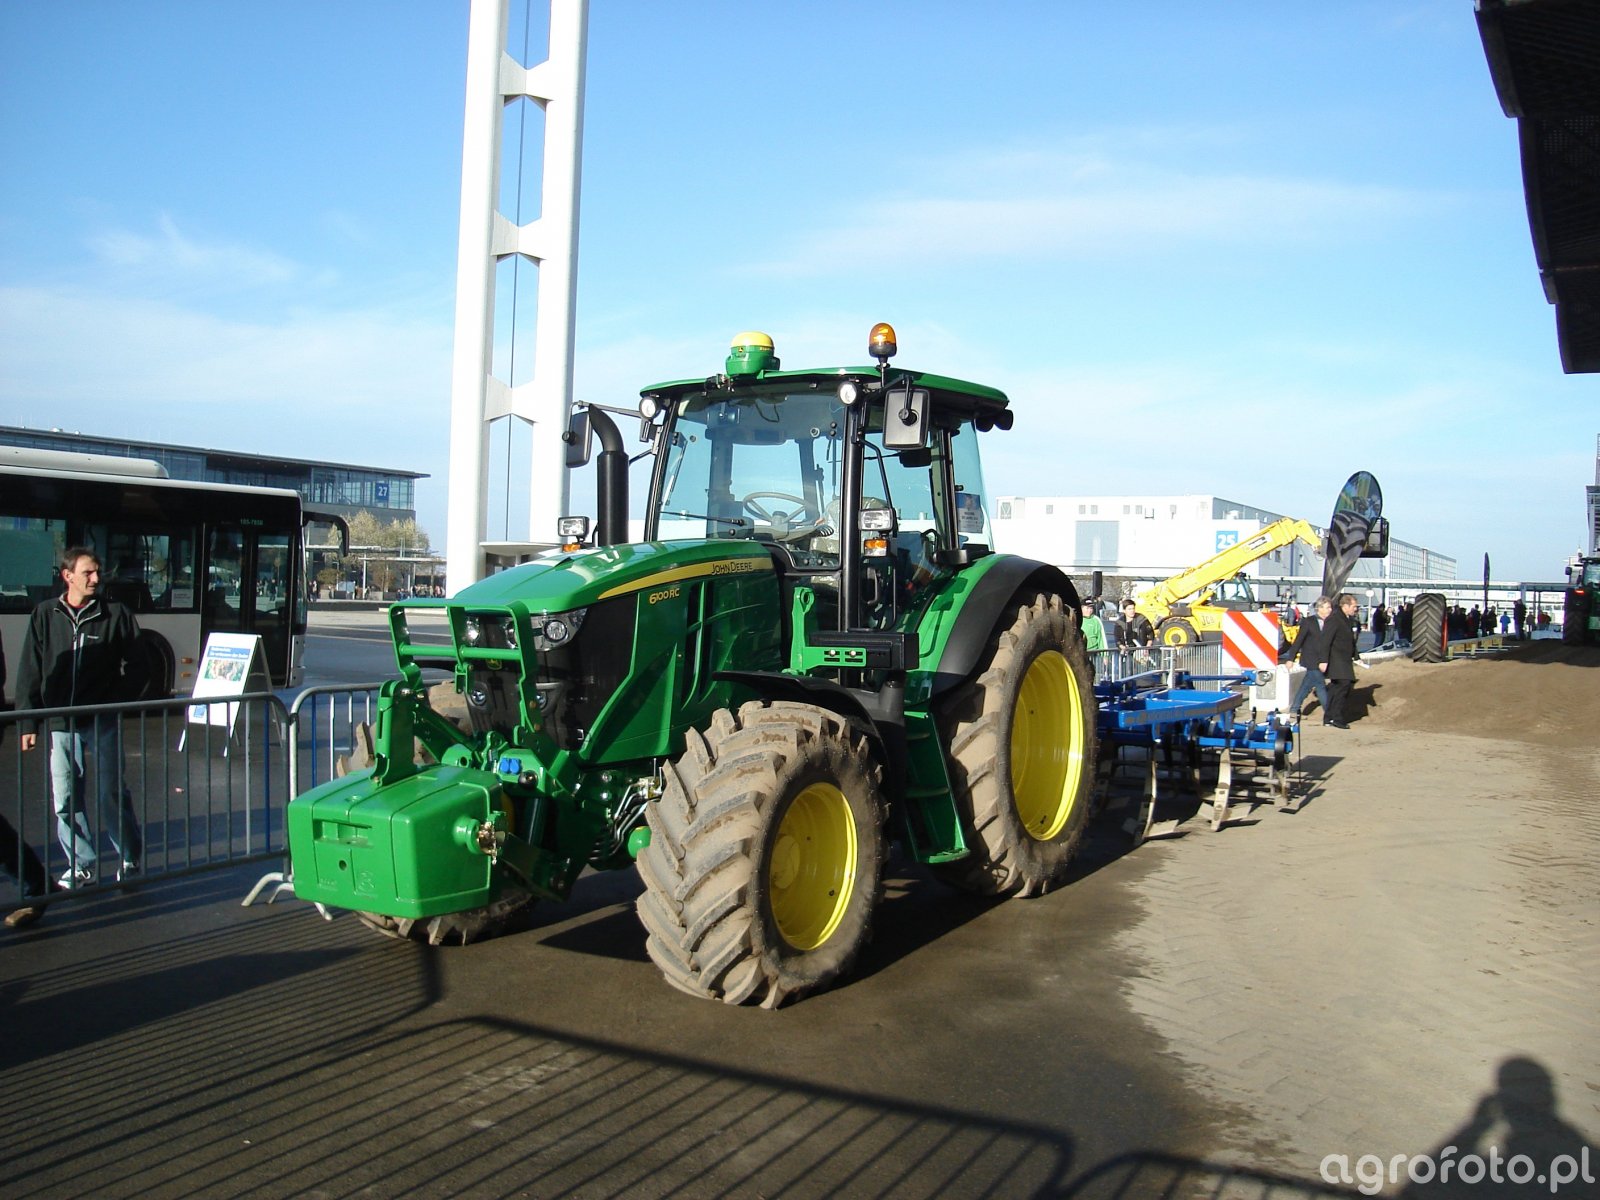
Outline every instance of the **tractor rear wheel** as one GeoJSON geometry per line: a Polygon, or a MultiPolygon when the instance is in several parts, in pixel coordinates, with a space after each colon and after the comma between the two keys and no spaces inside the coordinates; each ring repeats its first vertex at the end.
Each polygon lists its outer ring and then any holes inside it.
{"type": "Polygon", "coordinates": [[[1439,593],[1422,593],[1416,597],[1412,607],[1411,628],[1412,660],[1417,662],[1434,663],[1444,661],[1446,654],[1446,597],[1439,593]]]}
{"type": "Polygon", "coordinates": [[[1167,646],[1183,646],[1192,644],[1198,640],[1195,630],[1189,622],[1182,618],[1169,618],[1160,624],[1156,632],[1156,637],[1159,644],[1167,646]]]}
{"type": "Polygon", "coordinates": [[[959,889],[986,895],[1043,893],[1062,882],[1088,821],[1095,772],[1096,730],[1092,679],[1082,638],[1059,596],[1039,594],[1031,605],[1019,605],[1014,622],[996,634],[987,660],[975,677],[958,689],[944,709],[951,779],[971,853],[963,859],[933,867],[938,878],[959,889]]]}
{"type": "Polygon", "coordinates": [[[355,914],[363,924],[386,937],[422,942],[434,946],[463,945],[497,936],[530,907],[533,899],[529,892],[519,889],[508,889],[491,905],[459,912],[419,918],[401,918],[360,910],[355,914]]]}
{"type": "Polygon", "coordinates": [[[719,709],[705,731],[689,730],[684,755],[668,768],[663,796],[646,811],[652,839],[637,861],[645,887],[636,907],[647,932],[647,951],[671,984],[695,996],[773,1008],[788,998],[824,987],[847,970],[867,938],[881,888],[884,841],[881,772],[862,740],[834,713],[804,704],[751,702],[735,713],[719,709]]]}

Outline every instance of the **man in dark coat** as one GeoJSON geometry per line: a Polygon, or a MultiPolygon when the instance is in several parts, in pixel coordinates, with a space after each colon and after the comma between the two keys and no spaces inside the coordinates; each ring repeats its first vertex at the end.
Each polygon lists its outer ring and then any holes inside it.
{"type": "Polygon", "coordinates": [[[1150,646],[1154,643],[1154,630],[1148,617],[1137,612],[1135,602],[1131,599],[1124,599],[1121,604],[1122,618],[1117,624],[1117,640],[1120,647],[1131,648],[1150,646]]]}
{"type": "MultiPolygon", "coordinates": [[[[143,683],[137,650],[138,626],[127,608],[100,595],[100,562],[90,547],[76,546],[64,551],[60,573],[66,592],[37,606],[30,618],[18,663],[16,693],[18,709],[30,710],[112,704],[136,697],[143,683]]],[[[123,781],[120,719],[115,714],[57,717],[48,719],[49,767],[59,838],[70,865],[60,882],[64,888],[93,883],[100,851],[86,812],[85,783],[92,775],[101,825],[111,836],[122,859],[118,875],[138,870],[143,838],[123,781]]],[[[18,743],[25,753],[37,744],[39,721],[24,721],[18,743]]]]}
{"type": "Polygon", "coordinates": [[[1325,679],[1327,663],[1327,645],[1334,619],[1332,615],[1333,603],[1327,596],[1319,596],[1313,606],[1313,613],[1299,624],[1292,645],[1287,648],[1281,661],[1285,663],[1299,661],[1305,670],[1289,710],[1301,716],[1301,706],[1314,686],[1324,714],[1325,724],[1330,708],[1330,695],[1325,679]]]}
{"type": "Polygon", "coordinates": [[[1347,592],[1338,597],[1341,616],[1330,621],[1332,631],[1327,644],[1327,664],[1324,672],[1328,681],[1330,700],[1324,724],[1331,728],[1348,729],[1346,710],[1355,675],[1355,667],[1360,661],[1353,629],[1353,623],[1358,606],[1356,598],[1347,592]]]}

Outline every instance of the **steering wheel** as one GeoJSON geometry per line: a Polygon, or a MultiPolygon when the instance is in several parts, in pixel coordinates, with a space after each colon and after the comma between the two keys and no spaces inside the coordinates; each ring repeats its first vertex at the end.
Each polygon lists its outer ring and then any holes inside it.
{"type": "Polygon", "coordinates": [[[742,499],[743,508],[756,520],[769,526],[774,539],[780,541],[800,540],[817,535],[824,528],[820,516],[797,528],[795,523],[805,517],[810,504],[801,496],[776,491],[756,491],[749,494],[742,499]],[[790,511],[781,511],[775,506],[769,507],[761,500],[778,501],[793,507],[790,511]]]}

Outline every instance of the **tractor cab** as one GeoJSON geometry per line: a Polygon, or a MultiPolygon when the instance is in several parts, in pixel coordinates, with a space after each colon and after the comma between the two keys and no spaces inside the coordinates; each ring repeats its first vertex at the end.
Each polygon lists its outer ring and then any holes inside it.
{"type": "Polygon", "coordinates": [[[894,349],[894,330],[876,326],[869,346],[879,365],[821,371],[782,371],[769,336],[750,332],[735,338],[722,376],[645,388],[640,407],[658,454],[645,530],[646,540],[700,539],[757,542],[768,549],[788,587],[810,594],[817,626],[824,629],[892,629],[905,623],[932,581],[991,552],[991,535],[974,429],[1011,424],[1003,394],[975,384],[889,368],[894,349]]]}

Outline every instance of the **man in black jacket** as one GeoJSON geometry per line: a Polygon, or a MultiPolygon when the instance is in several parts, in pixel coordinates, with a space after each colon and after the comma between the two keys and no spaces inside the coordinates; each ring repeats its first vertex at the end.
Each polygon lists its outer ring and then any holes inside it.
{"type": "Polygon", "coordinates": [[[1119,646],[1130,649],[1149,646],[1154,643],[1154,631],[1149,618],[1137,611],[1134,599],[1124,599],[1121,604],[1122,618],[1117,624],[1117,639],[1119,646]]]}
{"type": "Polygon", "coordinates": [[[1331,621],[1333,632],[1328,641],[1326,675],[1331,696],[1324,724],[1334,728],[1347,729],[1346,707],[1355,677],[1355,667],[1360,661],[1353,625],[1359,603],[1351,593],[1343,593],[1339,598],[1340,615],[1331,621]]]}
{"type": "Polygon", "coordinates": [[[1314,613],[1299,624],[1293,643],[1280,661],[1290,663],[1298,659],[1305,670],[1289,709],[1297,715],[1301,715],[1301,707],[1310,691],[1315,687],[1327,724],[1331,708],[1329,690],[1326,680],[1327,658],[1327,645],[1334,619],[1332,615],[1333,603],[1328,596],[1319,596],[1313,605],[1314,613]]]}
{"type": "MultiPolygon", "coordinates": [[[[66,593],[37,605],[30,619],[19,660],[16,693],[19,710],[110,704],[129,699],[139,693],[136,646],[139,630],[127,608],[100,596],[100,562],[90,547],[76,546],[65,551],[60,570],[66,593]]],[[[129,793],[122,784],[121,721],[111,714],[92,717],[58,717],[48,720],[52,793],[59,838],[70,864],[60,883],[67,888],[94,882],[99,846],[85,812],[85,780],[92,767],[100,822],[121,855],[118,876],[138,869],[143,840],[129,793]]],[[[37,745],[39,721],[23,722],[19,743],[25,753],[37,745]]]]}

